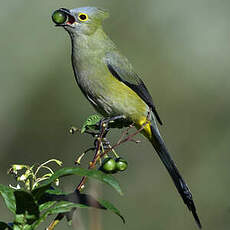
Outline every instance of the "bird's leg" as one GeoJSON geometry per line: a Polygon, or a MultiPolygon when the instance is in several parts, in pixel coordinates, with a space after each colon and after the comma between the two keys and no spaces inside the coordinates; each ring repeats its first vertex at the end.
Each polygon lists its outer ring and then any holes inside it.
{"type": "Polygon", "coordinates": [[[116,146],[127,141],[131,141],[136,143],[140,143],[142,141],[133,139],[133,136],[137,135],[138,133],[142,131],[146,124],[150,121],[151,112],[150,108],[146,117],[146,120],[142,125],[136,132],[125,138],[124,137],[129,134],[130,133],[128,133],[130,129],[134,127],[134,123],[129,126],[122,134],[118,141],[117,142],[116,146]]]}
{"type": "Polygon", "coordinates": [[[123,115],[119,115],[117,116],[111,117],[103,120],[103,122],[109,123],[110,122],[114,122],[116,120],[121,119],[125,119],[125,116],[123,115]]]}
{"type": "Polygon", "coordinates": [[[109,129],[109,124],[115,122],[116,120],[120,120],[125,119],[125,116],[123,115],[119,115],[117,116],[112,117],[108,118],[105,118],[100,121],[100,123],[105,124],[106,124],[106,125],[109,129]]]}

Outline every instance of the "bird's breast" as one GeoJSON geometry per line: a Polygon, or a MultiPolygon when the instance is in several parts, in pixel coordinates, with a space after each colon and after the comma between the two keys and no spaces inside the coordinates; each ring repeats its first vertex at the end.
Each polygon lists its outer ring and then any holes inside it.
{"type": "Polygon", "coordinates": [[[115,78],[110,72],[103,60],[103,58],[96,57],[93,55],[85,55],[80,54],[78,59],[73,60],[73,66],[75,69],[75,76],[78,84],[84,94],[98,112],[104,116],[109,117],[123,115],[128,119],[133,120],[138,120],[142,117],[147,115],[148,107],[144,101],[131,89],[122,82],[115,78]]]}

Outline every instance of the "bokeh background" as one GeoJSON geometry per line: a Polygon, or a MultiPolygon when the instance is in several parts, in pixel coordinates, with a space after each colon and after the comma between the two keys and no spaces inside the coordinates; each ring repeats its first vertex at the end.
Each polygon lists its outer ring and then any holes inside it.
{"type": "MultiPolygon", "coordinates": [[[[70,136],[67,129],[72,125],[80,127],[88,115],[95,112],[83,96],[75,83],[70,60],[70,41],[68,35],[63,29],[54,27],[51,18],[52,11],[61,7],[72,8],[89,5],[105,8],[110,11],[110,17],[104,24],[105,30],[130,60],[148,87],[164,124],[160,129],[171,152],[180,170],[192,191],[204,229],[212,230],[216,229],[223,230],[230,228],[230,166],[230,129],[229,125],[230,109],[229,101],[230,97],[230,0],[224,0],[163,0],[132,0],[120,1],[97,0],[91,1],[87,0],[49,1],[8,0],[1,2],[0,13],[0,124],[0,183],[7,184],[15,182],[5,173],[12,163],[30,164],[41,163],[53,157],[62,160],[65,166],[72,166],[75,157],[93,142],[90,137],[78,135],[70,136]]],[[[129,163],[128,171],[117,176],[125,194],[122,198],[114,191],[106,186],[100,187],[100,196],[113,202],[120,210],[127,220],[125,225],[113,214],[102,211],[88,215],[88,211],[79,211],[75,223],[76,229],[124,229],[128,230],[171,229],[197,229],[191,215],[178,195],[170,178],[149,143],[141,137],[142,144],[126,143],[117,150],[129,163]],[[93,222],[97,214],[97,223],[93,222]]],[[[79,179],[75,177],[63,182],[63,189],[70,192],[79,179]]],[[[1,220],[10,221],[11,216],[6,210],[1,199],[0,204],[1,220]]],[[[56,229],[67,229],[66,223],[63,221],[56,229]]],[[[121,131],[115,131],[111,138],[114,142],[121,131]]],[[[91,193],[97,193],[95,189],[91,189],[91,193]]],[[[47,224],[39,229],[44,229],[47,224]]]]}

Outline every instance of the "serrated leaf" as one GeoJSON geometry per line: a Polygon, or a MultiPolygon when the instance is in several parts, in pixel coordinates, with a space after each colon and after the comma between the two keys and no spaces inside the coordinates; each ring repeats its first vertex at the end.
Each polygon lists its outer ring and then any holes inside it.
{"type": "Polygon", "coordinates": [[[8,224],[4,222],[1,222],[0,220],[0,230],[6,230],[4,229],[12,230],[13,228],[8,224]]]}
{"type": "Polygon", "coordinates": [[[16,214],[26,214],[26,216],[29,224],[30,223],[31,223],[39,217],[39,211],[38,206],[36,203],[32,194],[26,191],[20,190],[16,191],[14,191],[14,193],[16,201],[16,214]]]}
{"type": "Polygon", "coordinates": [[[94,115],[89,116],[85,122],[84,123],[81,130],[81,133],[84,133],[88,128],[95,129],[95,130],[98,129],[98,124],[102,118],[101,116],[97,114],[92,114],[94,115]]]}
{"type": "Polygon", "coordinates": [[[13,213],[15,213],[16,207],[15,199],[13,191],[13,189],[12,189],[7,186],[0,184],[0,192],[8,209],[13,213]]]}
{"type": "Polygon", "coordinates": [[[114,188],[120,195],[123,195],[119,184],[115,178],[110,175],[104,173],[98,170],[92,170],[94,169],[88,170],[88,169],[68,167],[69,168],[63,168],[59,170],[56,171],[50,178],[46,180],[42,186],[39,187],[46,186],[51,183],[53,182],[57,179],[63,177],[71,175],[74,175],[85,176],[89,178],[95,179],[102,182],[107,184],[114,188]]]}
{"type": "Polygon", "coordinates": [[[124,218],[120,213],[120,212],[113,204],[108,201],[102,200],[98,200],[99,203],[108,210],[112,211],[114,213],[120,217],[122,219],[123,223],[125,223],[125,219],[124,218]]]}

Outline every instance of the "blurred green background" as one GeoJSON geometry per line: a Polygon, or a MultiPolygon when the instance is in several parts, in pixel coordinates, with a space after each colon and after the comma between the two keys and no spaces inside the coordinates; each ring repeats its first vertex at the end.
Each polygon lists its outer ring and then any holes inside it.
{"type": "MultiPolygon", "coordinates": [[[[15,182],[5,173],[12,163],[30,164],[40,163],[52,158],[57,158],[63,161],[65,166],[72,166],[76,156],[92,143],[90,137],[68,134],[68,129],[71,125],[80,126],[89,115],[95,112],[81,93],[74,80],[70,59],[70,41],[68,35],[63,29],[54,27],[51,18],[52,11],[61,7],[72,8],[89,5],[105,8],[110,11],[110,17],[104,25],[106,31],[130,60],[150,91],[164,124],[160,129],[171,152],[181,172],[192,191],[204,229],[230,229],[230,172],[229,166],[230,132],[229,123],[230,107],[229,103],[230,87],[230,25],[230,0],[173,0],[157,0],[141,1],[137,0],[115,1],[102,0],[86,1],[68,0],[44,1],[8,0],[1,2],[0,13],[1,40],[0,45],[0,127],[1,131],[0,144],[0,160],[1,164],[0,183],[7,184],[15,182]]],[[[128,171],[115,177],[120,181],[125,194],[122,198],[108,187],[103,185],[103,198],[112,201],[121,211],[128,222],[124,225],[112,213],[100,211],[101,217],[98,217],[99,227],[92,227],[94,214],[89,217],[87,211],[79,211],[81,227],[75,222],[76,229],[112,229],[141,230],[197,229],[191,215],[178,195],[170,178],[149,143],[141,137],[142,144],[126,143],[117,151],[129,161],[128,171]]],[[[75,177],[63,183],[64,190],[70,192],[78,181],[75,177]]],[[[10,217],[1,199],[0,204],[1,220],[10,221],[10,217]]],[[[64,221],[55,229],[68,229],[64,221]]],[[[112,138],[114,142],[121,131],[116,131],[112,138]]]]}

